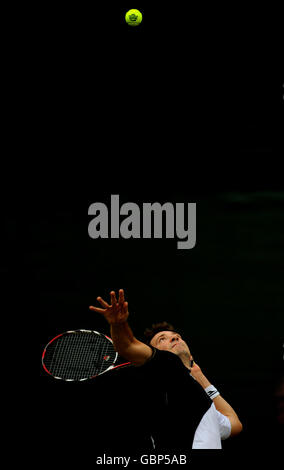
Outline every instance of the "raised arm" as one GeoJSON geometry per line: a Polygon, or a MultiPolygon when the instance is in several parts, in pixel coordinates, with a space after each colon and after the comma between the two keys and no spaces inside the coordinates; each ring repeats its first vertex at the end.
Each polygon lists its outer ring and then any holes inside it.
{"type": "Polygon", "coordinates": [[[149,346],[135,338],[131,329],[128,323],[128,318],[129,314],[128,309],[128,302],[125,301],[124,292],[121,288],[119,291],[119,298],[117,302],[115,291],[110,292],[111,300],[111,305],[110,305],[100,297],[96,298],[103,308],[91,306],[88,308],[103,315],[110,325],[110,332],[115,348],[119,355],[129,361],[135,366],[143,365],[152,354],[152,350],[149,346]]]}

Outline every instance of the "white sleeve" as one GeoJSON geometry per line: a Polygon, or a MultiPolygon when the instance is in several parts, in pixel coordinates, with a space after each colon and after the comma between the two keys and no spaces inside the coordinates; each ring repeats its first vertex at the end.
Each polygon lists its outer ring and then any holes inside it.
{"type": "Polygon", "coordinates": [[[231,432],[231,424],[229,418],[221,413],[215,408],[217,417],[220,434],[221,440],[225,440],[226,439],[230,436],[231,432]]]}

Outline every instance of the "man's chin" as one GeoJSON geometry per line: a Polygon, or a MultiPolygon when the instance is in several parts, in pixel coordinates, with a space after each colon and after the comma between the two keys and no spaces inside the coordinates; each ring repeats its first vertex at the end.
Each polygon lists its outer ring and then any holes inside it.
{"type": "Polygon", "coordinates": [[[171,352],[177,355],[180,355],[186,353],[186,350],[179,346],[177,346],[173,348],[172,347],[171,352]]]}

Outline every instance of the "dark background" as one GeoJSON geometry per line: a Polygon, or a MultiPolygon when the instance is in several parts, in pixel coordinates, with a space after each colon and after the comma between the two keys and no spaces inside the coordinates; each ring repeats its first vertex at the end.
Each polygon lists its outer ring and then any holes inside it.
{"type": "MultiPolygon", "coordinates": [[[[156,320],[167,320],[183,330],[195,358],[207,376],[236,410],[244,426],[243,434],[223,443],[226,451],[242,457],[249,448],[251,457],[262,457],[261,447],[268,456],[279,449],[280,431],[275,394],[283,363],[283,215],[284,193],[280,169],[283,132],[283,113],[279,12],[261,8],[204,6],[194,7],[159,6],[141,8],[143,23],[134,29],[124,23],[125,12],[134,5],[115,7],[57,7],[47,4],[39,10],[31,12],[30,21],[24,23],[22,41],[18,41],[17,72],[13,77],[21,106],[18,115],[20,130],[15,138],[24,156],[11,170],[19,215],[7,210],[5,232],[17,252],[17,234],[25,232],[24,261],[13,273],[7,268],[6,275],[29,281],[30,305],[36,311],[28,317],[38,340],[39,393],[45,406],[37,405],[35,412],[38,419],[34,431],[44,426],[47,434],[56,428],[55,441],[71,432],[78,448],[85,446],[86,435],[80,432],[82,423],[90,422],[96,437],[98,427],[96,409],[103,408],[110,421],[112,415],[102,391],[102,382],[80,388],[52,381],[41,368],[41,350],[53,336],[68,329],[91,328],[108,333],[108,324],[88,309],[98,295],[108,299],[110,290],[124,288],[130,311],[130,323],[135,335],[141,339],[144,329],[156,320]],[[93,240],[88,237],[88,206],[95,201],[109,204],[111,194],[119,194],[122,202],[197,202],[197,244],[193,250],[178,250],[174,240],[93,240]],[[58,417],[63,428],[54,426],[58,417]]],[[[112,406],[117,406],[114,388],[112,406]]],[[[56,452],[61,455],[62,442],[56,452]]],[[[110,431],[119,430],[118,423],[110,431]]]]}

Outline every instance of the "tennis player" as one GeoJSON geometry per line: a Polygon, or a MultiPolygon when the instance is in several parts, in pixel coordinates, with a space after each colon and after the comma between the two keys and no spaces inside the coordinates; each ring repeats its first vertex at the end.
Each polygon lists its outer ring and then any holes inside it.
{"type": "Polygon", "coordinates": [[[165,450],[214,449],[222,449],[221,441],[242,432],[242,425],[235,411],[208,380],[194,360],[187,344],[182,338],[181,334],[175,331],[171,324],[164,322],[154,325],[145,331],[145,343],[136,339],[128,323],[128,304],[125,300],[124,291],[120,289],[118,301],[114,290],[110,293],[111,301],[110,305],[100,297],[96,298],[103,308],[90,306],[90,309],[102,314],[110,325],[111,336],[118,354],[133,364],[145,388],[144,396],[150,416],[149,427],[153,448],[160,451],[165,450]]]}

